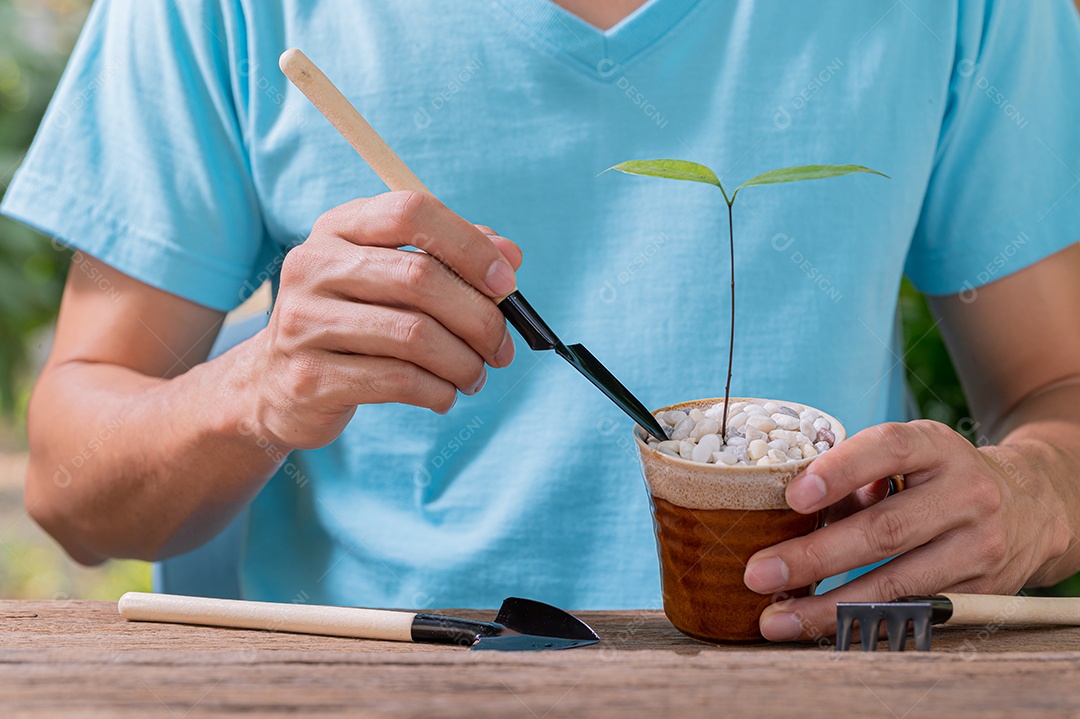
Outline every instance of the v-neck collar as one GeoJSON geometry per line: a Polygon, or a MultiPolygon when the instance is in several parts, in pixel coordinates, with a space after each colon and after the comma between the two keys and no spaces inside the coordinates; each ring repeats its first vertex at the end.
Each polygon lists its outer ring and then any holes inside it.
{"type": "Polygon", "coordinates": [[[649,0],[613,27],[605,31],[593,26],[550,0],[493,0],[493,2],[507,12],[518,29],[530,35],[552,51],[563,54],[575,60],[581,69],[602,79],[611,77],[613,68],[626,63],[664,37],[699,4],[700,0],[649,0]]]}

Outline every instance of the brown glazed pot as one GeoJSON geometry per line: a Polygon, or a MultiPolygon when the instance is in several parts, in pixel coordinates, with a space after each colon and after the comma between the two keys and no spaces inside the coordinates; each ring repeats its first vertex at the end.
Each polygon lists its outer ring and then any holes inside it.
{"type": "MultiPolygon", "coordinates": [[[[760,615],[771,602],[812,594],[813,585],[773,596],[756,594],[742,582],[746,564],[753,553],[782,541],[807,534],[820,526],[820,515],[801,515],[790,509],[785,498],[786,485],[815,458],[768,466],[738,466],[703,464],[667,455],[648,447],[641,429],[635,429],[635,436],[652,505],[661,573],[664,610],[671,623],[686,635],[706,642],[744,644],[765,642],[757,626],[760,615]]],[[[723,399],[688,400],[656,411],[707,409],[723,399]]],[[[799,403],[753,398],[731,398],[731,402],[777,403],[808,409],[799,403]]],[[[847,435],[842,424],[829,414],[821,412],[831,423],[838,444],[847,435]]]]}

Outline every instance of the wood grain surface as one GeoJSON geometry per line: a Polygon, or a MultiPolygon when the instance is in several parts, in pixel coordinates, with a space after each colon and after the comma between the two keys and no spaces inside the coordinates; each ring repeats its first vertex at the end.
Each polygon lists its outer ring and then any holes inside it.
{"type": "MultiPolygon", "coordinates": [[[[737,649],[708,646],[683,637],[657,611],[579,612],[603,638],[597,646],[562,651],[525,653],[477,652],[433,646],[252,631],[124,622],[112,603],[72,601],[38,602],[0,601],[0,717],[138,717],[275,716],[298,713],[320,716],[608,717],[727,716],[843,717],[1015,716],[1080,717],[1080,628],[957,627],[935,631],[933,653],[835,653],[829,645],[778,645],[737,649]]],[[[491,620],[495,612],[457,611],[454,615],[491,620]]]]}

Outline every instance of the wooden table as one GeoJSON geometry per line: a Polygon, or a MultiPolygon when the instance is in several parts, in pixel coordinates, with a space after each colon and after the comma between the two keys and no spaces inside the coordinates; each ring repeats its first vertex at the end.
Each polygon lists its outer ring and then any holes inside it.
{"type": "MultiPolygon", "coordinates": [[[[682,637],[659,612],[581,612],[604,640],[591,647],[554,652],[502,653],[277,633],[124,622],[112,603],[75,601],[33,602],[0,601],[0,718],[59,716],[141,717],[264,716],[303,712],[317,715],[557,717],[753,717],[777,715],[800,718],[858,716],[914,719],[926,716],[1080,717],[1080,629],[943,629],[935,632],[933,653],[839,653],[817,646],[782,645],[747,649],[716,648],[682,637]]],[[[462,616],[490,619],[494,613],[458,612],[462,616]]]]}

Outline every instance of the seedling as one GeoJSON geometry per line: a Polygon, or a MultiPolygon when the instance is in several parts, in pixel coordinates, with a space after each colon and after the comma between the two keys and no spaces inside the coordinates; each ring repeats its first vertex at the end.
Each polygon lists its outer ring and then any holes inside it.
{"type": "Polygon", "coordinates": [[[746,187],[837,177],[855,173],[868,173],[888,178],[884,174],[860,165],[849,164],[839,165],[803,165],[772,170],[755,176],[741,184],[729,195],[713,170],[703,165],[689,161],[668,159],[652,160],[635,160],[623,162],[605,171],[614,170],[628,174],[710,184],[719,188],[727,205],[729,225],[730,278],[731,304],[729,350],[723,416],[720,433],[721,438],[728,436],[726,432],[733,362],[735,321],[735,293],[733,207],[738,193],[746,187]]]}

